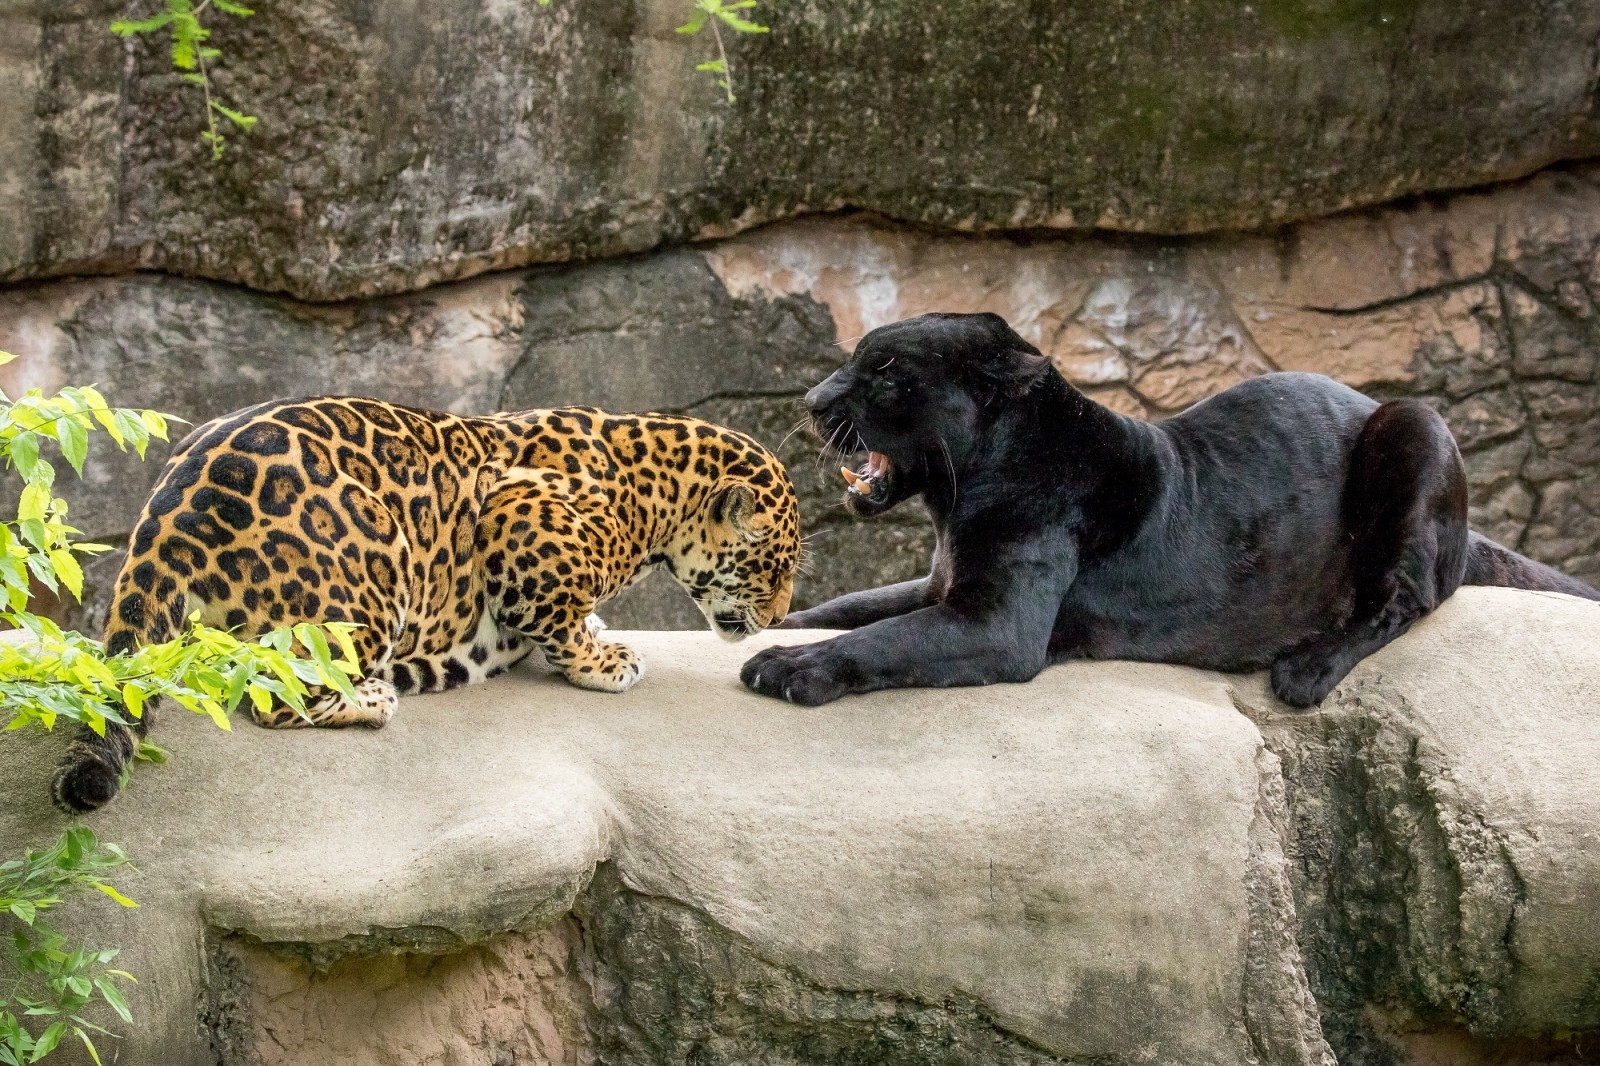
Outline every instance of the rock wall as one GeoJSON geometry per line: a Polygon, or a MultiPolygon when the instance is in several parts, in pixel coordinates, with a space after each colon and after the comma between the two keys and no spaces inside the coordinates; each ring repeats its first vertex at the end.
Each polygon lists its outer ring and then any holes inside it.
{"type": "Polygon", "coordinates": [[[0,61],[0,281],[138,269],[206,277],[322,301],[399,292],[494,269],[634,252],[814,210],[853,207],[938,226],[1088,228],[1170,233],[1255,228],[1405,196],[1522,176],[1551,162],[1600,152],[1594,93],[1600,8],[1584,0],[1262,0],[1250,5],[1129,0],[1092,4],[785,1],[759,9],[774,32],[731,41],[737,102],[727,106],[694,63],[716,55],[713,41],[673,34],[689,6],[682,0],[564,0],[550,5],[462,0],[445,11],[422,3],[339,0],[267,4],[249,21],[213,17],[216,89],[261,120],[217,166],[206,161],[200,94],[180,84],[159,38],[120,42],[105,30],[112,18],[148,7],[114,0],[10,4],[0,61]]]}
{"type": "MultiPolygon", "coordinates": [[[[1489,190],[1336,216],[1263,235],[1196,238],[939,234],[860,213],[789,221],[706,245],[591,263],[504,272],[411,295],[335,304],[309,304],[214,282],[142,274],[33,284],[0,291],[0,347],[22,357],[0,372],[5,389],[98,381],[119,403],[151,406],[198,421],[272,396],[347,391],[465,412],[575,403],[688,412],[739,426],[778,449],[795,476],[819,562],[799,588],[799,604],[923,572],[932,541],[915,507],[862,524],[838,506],[841,483],[797,425],[800,397],[866,329],[928,309],[1001,312],[1095,399],[1140,418],[1166,415],[1250,375],[1277,368],[1325,372],[1380,397],[1422,396],[1442,410],[1463,448],[1473,488],[1473,524],[1495,538],[1592,582],[1600,580],[1600,326],[1600,169],[1580,165],[1489,190]]],[[[157,447],[148,465],[101,451],[82,486],[65,485],[85,532],[115,544],[124,541],[165,451],[157,447]]],[[[607,610],[613,623],[637,627],[701,626],[688,600],[659,578],[607,610]]],[[[120,561],[114,554],[92,564],[91,586],[103,590],[120,561]]],[[[99,626],[96,597],[81,622],[99,626]]]]}
{"type": "MultiPolygon", "coordinates": [[[[172,761],[137,767],[129,789],[91,824],[128,848],[139,869],[116,880],[142,907],[83,906],[72,925],[96,945],[124,945],[135,1019],[119,1061],[167,1066],[444,1066],[1241,1066],[1580,1066],[1600,1038],[1600,851],[1596,851],[1600,605],[1560,595],[1468,588],[1354,672],[1318,711],[1292,712],[1272,699],[1265,678],[1125,662],[1062,664],[1025,685],[879,693],[809,710],[752,695],[737,683],[738,664],[762,644],[824,637],[791,630],[731,646],[706,633],[621,633],[650,663],[647,679],[624,696],[590,693],[524,669],[473,689],[407,700],[383,731],[218,731],[202,716],[169,711],[157,735],[172,761]]],[[[0,854],[53,837],[66,821],[44,798],[59,738],[18,737],[0,746],[0,854]]]]}

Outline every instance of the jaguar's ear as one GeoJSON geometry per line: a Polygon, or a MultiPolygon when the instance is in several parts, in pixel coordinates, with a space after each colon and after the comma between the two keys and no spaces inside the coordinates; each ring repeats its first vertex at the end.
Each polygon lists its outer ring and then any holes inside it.
{"type": "Polygon", "coordinates": [[[711,516],[713,521],[729,523],[741,537],[749,541],[759,540],[762,534],[753,523],[757,502],[754,491],[746,484],[736,483],[717,490],[711,502],[711,516]]]}
{"type": "Polygon", "coordinates": [[[984,348],[978,359],[978,372],[981,379],[998,393],[1009,398],[1023,395],[1041,381],[1052,369],[1051,361],[1034,346],[1018,335],[1001,316],[986,312],[981,317],[988,334],[984,348]]]}
{"type": "Polygon", "coordinates": [[[991,353],[980,369],[981,376],[997,393],[1008,398],[1020,397],[1037,385],[1052,369],[1051,361],[1035,348],[1018,338],[1019,346],[991,353]]]}

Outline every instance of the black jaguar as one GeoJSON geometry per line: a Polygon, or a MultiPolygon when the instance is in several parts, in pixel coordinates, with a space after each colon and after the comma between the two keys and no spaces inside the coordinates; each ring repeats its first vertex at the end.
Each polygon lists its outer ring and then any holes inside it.
{"type": "Polygon", "coordinates": [[[1229,671],[1271,668],[1273,690],[1299,708],[1319,703],[1357,662],[1399,636],[1464,583],[1548,590],[1599,600],[1595,589],[1468,531],[1466,478],[1456,445],[1440,415],[1418,400],[1379,403],[1319,374],[1275,373],[1248,380],[1161,423],[1145,423],[1113,413],[1078,392],[998,315],[931,314],[876,329],[862,339],[849,362],[806,395],[815,429],[837,454],[866,456],[845,472],[851,510],[868,517],[921,494],[938,533],[930,576],[849,595],[789,616],[783,627],[853,630],[817,644],[767,649],[746,662],[741,678],[756,691],[810,706],[880,688],[1026,682],[1051,662],[1075,658],[1117,658],[1178,663],[1229,671]]]}

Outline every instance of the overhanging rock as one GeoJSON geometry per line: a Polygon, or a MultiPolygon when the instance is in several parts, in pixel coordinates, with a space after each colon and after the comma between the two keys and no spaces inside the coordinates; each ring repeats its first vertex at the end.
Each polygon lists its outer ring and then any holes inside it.
{"type": "Polygon", "coordinates": [[[718,55],[711,39],[674,34],[690,7],[684,0],[564,0],[551,4],[458,0],[445,11],[414,3],[286,0],[243,20],[207,14],[221,57],[210,65],[214,92],[260,119],[215,165],[199,139],[204,99],[173,70],[164,40],[113,38],[108,23],[132,13],[118,0],[9,5],[0,67],[0,280],[146,269],[211,278],[321,301],[387,294],[506,267],[620,254],[735,231],[772,218],[854,205],[913,222],[960,228],[1042,228],[1184,233],[1261,227],[1421,193],[1502,180],[1600,151],[1593,87],[1600,9],[1585,0],[1460,0],[1054,3],[775,2],[754,12],[773,32],[728,39],[737,99],[728,103],[695,64],[718,55]]]}
{"type": "MultiPolygon", "coordinates": [[[[168,713],[160,734],[174,761],[139,773],[127,793],[91,824],[127,847],[142,871],[123,886],[144,904],[138,912],[80,911],[98,943],[126,945],[125,965],[140,976],[124,1063],[395,1063],[1320,1063],[1363,1062],[1437,1038],[1484,1045],[1599,1028],[1600,858],[1591,837],[1600,819],[1599,606],[1562,597],[1471,588],[1358,671],[1322,712],[1296,715],[1273,704],[1254,679],[1127,662],[1056,666],[1027,686],[876,694],[809,711],[748,695],[736,682],[737,665],[757,647],[821,634],[775,633],[732,647],[706,634],[622,634],[646,655],[648,677],[624,697],[583,693],[545,675],[522,674],[447,695],[408,700],[383,732],[221,733],[196,717],[168,713]]],[[[49,840],[63,822],[45,803],[50,751],[12,737],[0,746],[0,846],[49,840]]]]}

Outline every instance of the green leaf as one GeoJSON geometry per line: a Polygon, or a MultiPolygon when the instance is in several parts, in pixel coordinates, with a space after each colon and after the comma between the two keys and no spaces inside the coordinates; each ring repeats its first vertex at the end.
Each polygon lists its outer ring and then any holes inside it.
{"type": "Polygon", "coordinates": [[[83,574],[79,563],[67,549],[56,549],[49,552],[49,558],[59,578],[77,600],[82,601],[83,574]]]}
{"type": "Polygon", "coordinates": [[[250,17],[255,13],[252,9],[245,7],[230,0],[212,0],[214,6],[227,13],[240,17],[250,17]]]}
{"type": "Polygon", "coordinates": [[[344,664],[353,671],[359,671],[360,667],[359,657],[350,634],[352,627],[344,623],[328,623],[323,627],[332,634],[340,649],[344,664]]]}
{"type": "Polygon", "coordinates": [[[148,741],[141,741],[135,753],[135,758],[141,761],[146,761],[155,764],[164,764],[170,759],[170,752],[148,741]]]}
{"type": "Polygon", "coordinates": [[[201,708],[211,719],[220,730],[231,732],[231,723],[225,710],[215,700],[207,699],[200,702],[201,708]]]}
{"type": "Polygon", "coordinates": [[[121,20],[111,23],[109,31],[121,37],[150,33],[163,27],[172,21],[172,15],[166,11],[144,20],[121,20]]]}
{"type": "Polygon", "coordinates": [[[98,842],[94,832],[86,826],[74,826],[65,832],[60,845],[62,853],[67,862],[74,865],[80,862],[85,855],[96,850],[98,842]]]}
{"type": "Polygon", "coordinates": [[[18,507],[18,519],[23,523],[45,519],[52,500],[51,490],[42,484],[30,483],[24,487],[20,495],[18,507]]]}
{"type": "Polygon", "coordinates": [[[160,413],[152,410],[141,410],[138,415],[152,436],[162,440],[167,440],[167,424],[168,418],[160,413]]]}
{"type": "Polygon", "coordinates": [[[19,920],[28,925],[32,926],[36,913],[36,908],[34,903],[27,900],[15,900],[10,904],[9,911],[19,920]]]}
{"type": "Polygon", "coordinates": [[[145,693],[141,687],[131,682],[123,684],[121,692],[121,698],[130,715],[135,719],[142,718],[145,693]]]}
{"type": "Polygon", "coordinates": [[[37,435],[31,432],[21,431],[6,444],[6,450],[14,467],[23,478],[30,481],[36,476],[39,457],[39,444],[37,435]]]}
{"type": "Polygon", "coordinates": [[[249,679],[249,671],[243,668],[236,668],[230,681],[224,701],[224,705],[230,713],[236,710],[244,695],[249,679]]]}
{"type": "Polygon", "coordinates": [[[83,472],[83,464],[87,456],[88,447],[87,430],[73,417],[64,417],[57,424],[56,431],[63,455],[81,479],[83,472]]]}
{"type": "Polygon", "coordinates": [[[728,9],[719,9],[716,13],[721,20],[739,33],[765,33],[770,32],[770,28],[743,19],[728,9]]]}
{"type": "Polygon", "coordinates": [[[29,1063],[37,1063],[56,1048],[67,1029],[67,1022],[59,1021],[49,1025],[36,1041],[29,1063]]]}
{"type": "Polygon", "coordinates": [[[18,357],[10,352],[0,351],[0,367],[13,361],[18,357]]]}
{"type": "Polygon", "coordinates": [[[95,987],[104,999],[125,1023],[131,1023],[132,1017],[126,1001],[121,992],[111,981],[101,977],[96,977],[93,982],[95,987]]]}
{"type": "Polygon", "coordinates": [[[675,32],[681,34],[697,34],[704,28],[708,17],[707,10],[697,6],[691,14],[688,22],[675,28],[675,32]]]}
{"type": "Polygon", "coordinates": [[[256,117],[246,115],[226,107],[215,101],[211,101],[210,106],[244,131],[249,131],[254,127],[257,121],[256,117]]]}

